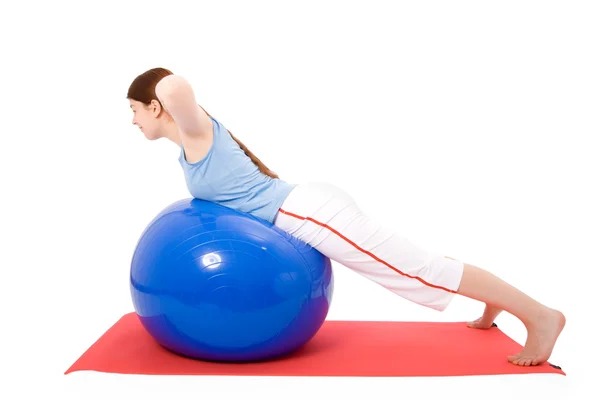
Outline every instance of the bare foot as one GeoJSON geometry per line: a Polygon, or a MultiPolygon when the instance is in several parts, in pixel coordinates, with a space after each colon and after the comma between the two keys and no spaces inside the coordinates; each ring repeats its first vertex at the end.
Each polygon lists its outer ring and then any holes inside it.
{"type": "Polygon", "coordinates": [[[535,366],[548,360],[553,350],[555,344],[566,322],[565,316],[559,311],[545,307],[540,312],[538,317],[534,320],[526,325],[528,336],[524,348],[520,353],[508,357],[508,361],[516,365],[525,366],[535,366]]]}
{"type": "Polygon", "coordinates": [[[467,323],[468,328],[483,329],[489,329],[493,324],[495,319],[502,311],[502,309],[485,304],[486,305],[483,316],[474,321],[467,323]]]}

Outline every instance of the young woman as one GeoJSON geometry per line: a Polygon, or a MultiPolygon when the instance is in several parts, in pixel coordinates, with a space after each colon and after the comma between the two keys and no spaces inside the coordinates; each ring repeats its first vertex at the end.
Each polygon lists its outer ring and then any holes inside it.
{"type": "Polygon", "coordinates": [[[445,309],[454,295],[458,294],[486,303],[485,311],[480,318],[468,324],[470,328],[489,329],[502,309],[522,320],[529,334],[524,348],[520,353],[508,356],[508,361],[521,366],[537,365],[548,360],[566,321],[563,314],[540,303],[483,269],[417,247],[393,231],[376,223],[363,214],[351,197],[341,189],[329,183],[292,184],[280,179],[220,123],[197,104],[193,90],[185,79],[164,68],[153,68],[136,77],[129,88],[127,96],[134,114],[133,122],[149,140],[167,138],[181,148],[179,159],[191,196],[216,203],[262,218],[312,246],[326,256],[412,302],[441,311],[445,309]]]}

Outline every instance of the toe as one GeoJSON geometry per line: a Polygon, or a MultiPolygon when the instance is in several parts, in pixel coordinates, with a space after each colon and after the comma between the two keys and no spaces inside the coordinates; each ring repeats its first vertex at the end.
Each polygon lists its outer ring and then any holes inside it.
{"type": "Polygon", "coordinates": [[[468,322],[467,325],[467,326],[471,328],[475,328],[477,327],[479,322],[480,322],[481,318],[478,319],[473,321],[468,322]]]}

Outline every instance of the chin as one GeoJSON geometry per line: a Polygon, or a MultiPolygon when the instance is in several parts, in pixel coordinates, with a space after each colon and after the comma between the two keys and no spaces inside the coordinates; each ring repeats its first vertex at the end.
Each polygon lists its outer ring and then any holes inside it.
{"type": "Polygon", "coordinates": [[[160,138],[160,136],[156,135],[157,136],[145,133],[144,134],[145,138],[150,141],[154,141],[160,138]]]}

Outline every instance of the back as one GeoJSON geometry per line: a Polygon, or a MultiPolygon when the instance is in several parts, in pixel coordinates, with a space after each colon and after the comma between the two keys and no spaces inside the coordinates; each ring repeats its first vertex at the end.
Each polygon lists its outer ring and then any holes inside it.
{"type": "Polygon", "coordinates": [[[295,186],[280,179],[274,179],[261,173],[258,168],[234,140],[224,126],[210,115],[213,125],[213,142],[206,156],[196,163],[189,163],[185,158],[185,152],[182,144],[179,158],[190,194],[196,198],[209,201],[247,213],[272,223],[280,207],[295,186]]]}

